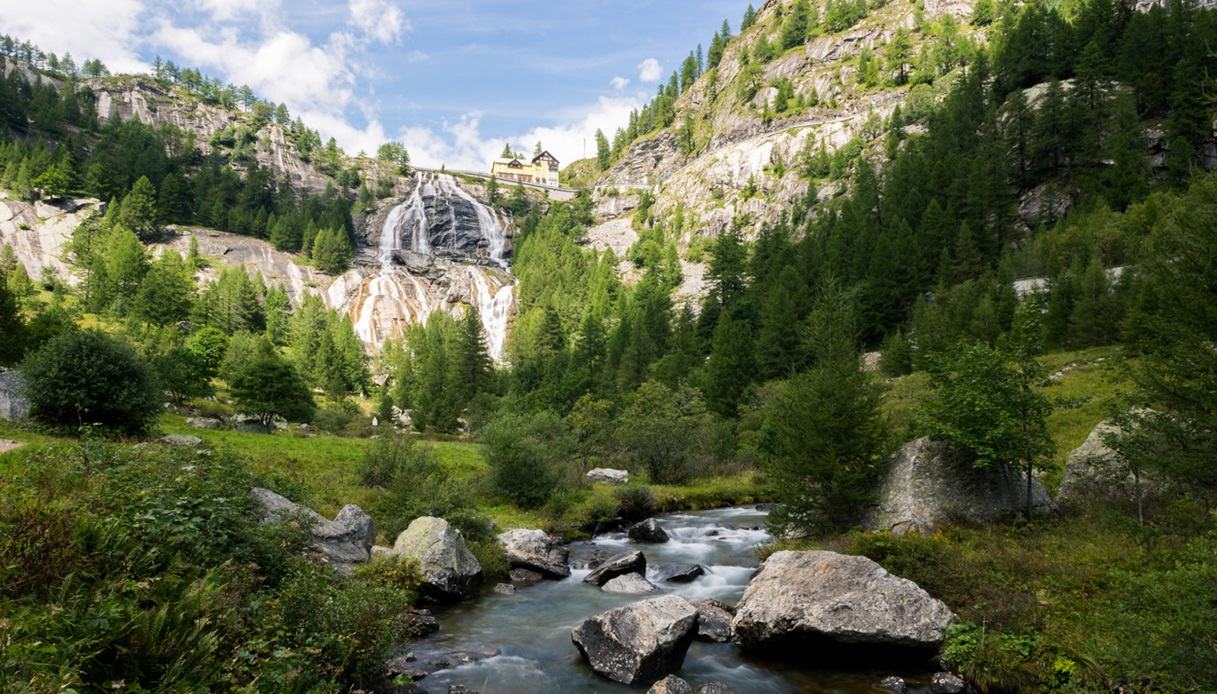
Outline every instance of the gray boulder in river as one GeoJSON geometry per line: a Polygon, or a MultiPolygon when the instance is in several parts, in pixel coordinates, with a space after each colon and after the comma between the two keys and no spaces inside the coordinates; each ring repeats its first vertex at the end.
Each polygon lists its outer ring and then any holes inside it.
{"type": "Polygon", "coordinates": [[[631,573],[619,576],[606,582],[601,588],[604,592],[626,594],[644,594],[661,592],[660,589],[640,574],[631,573]]]}
{"type": "MultiPolygon", "coordinates": [[[[881,485],[877,505],[868,515],[864,526],[871,530],[888,530],[896,534],[910,532],[929,533],[952,519],[964,519],[983,522],[1017,515],[1025,511],[1027,489],[1026,476],[1022,472],[1006,466],[981,470],[976,469],[942,443],[924,437],[907,443],[890,458],[888,472],[881,485]]],[[[1033,511],[1046,512],[1055,510],[1055,505],[1041,484],[1033,479],[1031,488],[1033,511]]]]}
{"type": "Polygon", "coordinates": [[[318,558],[344,574],[349,574],[356,565],[369,561],[376,534],[372,518],[356,505],[348,505],[342,508],[334,520],[328,520],[313,510],[294,503],[282,496],[264,488],[253,488],[250,493],[260,510],[262,522],[288,521],[298,519],[308,524],[318,558]]]}
{"type": "Polygon", "coordinates": [[[663,543],[668,542],[670,538],[664,529],[651,517],[634,525],[629,528],[627,534],[630,539],[636,542],[653,543],[663,543]]]}
{"type": "Polygon", "coordinates": [[[698,632],[696,638],[701,641],[724,643],[731,642],[733,634],[732,624],[735,610],[721,601],[712,600],[694,601],[694,606],[698,609],[699,615],[698,632]]]}
{"type": "Polygon", "coordinates": [[[424,579],[423,592],[434,599],[444,601],[456,600],[472,596],[478,591],[482,581],[482,569],[477,559],[468,549],[460,531],[452,527],[445,519],[433,517],[420,517],[411,522],[407,529],[398,535],[392,553],[416,560],[424,579]]]}
{"type": "Polygon", "coordinates": [[[638,602],[602,613],[584,621],[572,631],[572,641],[589,664],[597,673],[612,680],[630,685],[653,682],[679,669],[697,631],[698,611],[690,602],[680,597],[669,595],[638,602]]]}
{"type": "Polygon", "coordinates": [[[646,569],[646,560],[642,552],[634,551],[613,556],[606,560],[584,578],[584,582],[591,583],[601,587],[610,580],[619,576],[632,573],[645,575],[646,569]]]}
{"type": "Polygon", "coordinates": [[[550,578],[560,579],[570,576],[570,569],[568,565],[569,551],[555,542],[548,534],[541,530],[513,529],[497,535],[498,541],[504,548],[507,559],[514,568],[526,569],[538,572],[550,578]]]}
{"type": "Polygon", "coordinates": [[[823,551],[781,551],[770,556],[748,586],[737,608],[733,624],[736,640],[746,649],[753,651],[781,651],[824,642],[935,649],[942,643],[947,628],[955,619],[950,609],[911,581],[892,575],[868,558],[823,551]]]}

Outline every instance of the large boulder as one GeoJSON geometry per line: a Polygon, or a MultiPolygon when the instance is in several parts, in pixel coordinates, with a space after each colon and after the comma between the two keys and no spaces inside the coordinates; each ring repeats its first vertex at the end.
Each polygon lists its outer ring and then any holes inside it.
{"type": "Polygon", "coordinates": [[[24,419],[29,416],[30,408],[30,403],[24,392],[24,381],[18,372],[0,368],[0,420],[9,420],[14,421],[24,419]]]}
{"type": "Polygon", "coordinates": [[[584,578],[584,582],[591,583],[601,587],[610,580],[619,576],[632,573],[645,575],[646,569],[646,560],[642,552],[634,551],[613,556],[606,560],[584,578]]]}
{"type": "Polygon", "coordinates": [[[911,581],[892,575],[869,558],[824,551],[781,551],[770,556],[748,586],[737,608],[733,624],[736,639],[745,649],[781,652],[826,643],[933,649],[940,645],[954,616],[950,609],[911,581]]]}
{"type": "MultiPolygon", "coordinates": [[[[1008,466],[979,470],[943,443],[924,438],[908,442],[890,458],[888,472],[880,487],[877,504],[864,523],[870,530],[887,530],[897,534],[909,532],[929,533],[951,520],[990,521],[1023,513],[1026,507],[1027,483],[1025,474],[1008,466]]],[[[1031,490],[1033,512],[1054,511],[1055,506],[1042,484],[1033,479],[1031,490]]]]}
{"type": "Polygon", "coordinates": [[[634,525],[629,528],[627,534],[630,539],[636,542],[651,543],[664,543],[670,540],[668,535],[655,519],[649,518],[634,525]]]}
{"type": "Polygon", "coordinates": [[[609,484],[614,485],[624,485],[628,483],[629,479],[629,471],[609,468],[595,468],[586,473],[586,477],[589,481],[609,484]]]}
{"type": "Polygon", "coordinates": [[[550,578],[560,579],[570,576],[570,569],[568,565],[569,551],[555,542],[552,537],[540,530],[512,529],[497,536],[498,541],[504,548],[507,559],[514,568],[526,569],[538,572],[550,578]]]}
{"type": "MultiPolygon", "coordinates": [[[[1116,452],[1106,444],[1107,438],[1121,433],[1122,429],[1109,419],[1096,425],[1082,445],[1073,450],[1067,458],[1062,479],[1057,491],[1057,501],[1062,505],[1074,506],[1093,500],[1137,500],[1137,479],[1127,465],[1123,464],[1116,452]]],[[[1142,475],[1140,481],[1140,492],[1142,496],[1153,496],[1163,492],[1161,481],[1142,475]]]]}
{"type": "Polygon", "coordinates": [[[424,578],[423,593],[436,600],[445,601],[462,599],[475,595],[482,582],[482,569],[477,559],[469,550],[460,531],[441,518],[423,516],[416,519],[396,538],[392,553],[415,560],[424,578]]]}
{"type": "Polygon", "coordinates": [[[264,488],[253,488],[251,495],[260,510],[261,522],[300,521],[308,525],[317,559],[332,565],[342,574],[350,574],[355,566],[369,561],[376,534],[372,518],[356,505],[348,505],[342,508],[334,520],[328,520],[313,510],[294,503],[282,496],[264,488]]]}
{"type": "Polygon", "coordinates": [[[572,631],[572,641],[586,660],[597,673],[612,680],[630,685],[652,682],[679,669],[697,631],[698,611],[690,602],[677,596],[664,596],[638,602],[602,613],[584,621],[572,631]]]}
{"type": "Polygon", "coordinates": [[[638,594],[657,593],[661,590],[640,574],[630,573],[612,579],[606,582],[601,588],[604,592],[626,594],[638,594]]]}

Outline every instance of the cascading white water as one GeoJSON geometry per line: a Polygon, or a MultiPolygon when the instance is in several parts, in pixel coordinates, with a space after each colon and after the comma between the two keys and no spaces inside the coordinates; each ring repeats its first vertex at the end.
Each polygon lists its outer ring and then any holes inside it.
{"type": "Polygon", "coordinates": [[[487,346],[492,357],[497,361],[502,361],[510,313],[514,300],[514,283],[503,284],[497,291],[492,293],[490,285],[482,269],[470,266],[468,270],[473,286],[477,293],[476,302],[479,312],[479,317],[487,336],[487,346]]]}
{"type": "MultiPolygon", "coordinates": [[[[445,204],[452,216],[451,227],[456,232],[458,220],[453,203],[460,202],[474,209],[478,225],[478,233],[485,241],[492,262],[501,270],[508,270],[506,235],[494,212],[460,188],[452,176],[417,172],[411,196],[390,210],[385,219],[377,248],[378,273],[370,277],[364,275],[358,286],[347,288],[342,301],[352,317],[356,334],[370,348],[382,346],[386,339],[400,336],[406,324],[425,321],[431,313],[443,305],[438,293],[426,276],[418,276],[396,263],[395,254],[405,248],[420,255],[435,256],[431,241],[432,221],[428,216],[428,208],[442,216],[445,204]]],[[[501,362],[514,298],[514,279],[497,270],[470,264],[465,266],[469,291],[468,301],[478,310],[492,358],[501,362]]]]}

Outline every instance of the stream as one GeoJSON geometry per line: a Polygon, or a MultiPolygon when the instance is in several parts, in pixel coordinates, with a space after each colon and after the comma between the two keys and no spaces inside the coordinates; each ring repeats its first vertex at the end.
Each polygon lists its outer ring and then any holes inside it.
{"type": "MultiPolygon", "coordinates": [[[[440,651],[497,651],[499,655],[432,674],[419,683],[430,692],[442,694],[450,684],[459,684],[484,694],[645,692],[598,677],[584,662],[571,641],[571,629],[586,618],[609,609],[656,596],[609,594],[581,581],[590,571],[576,568],[568,579],[518,587],[515,593],[504,595],[486,591],[480,598],[434,610],[442,629],[413,647],[418,654],[440,651]]],[[[667,514],[655,517],[672,539],[665,544],[641,545],[628,541],[624,532],[607,534],[570,545],[572,567],[598,552],[611,555],[640,548],[646,557],[651,578],[655,564],[702,564],[708,572],[690,583],[655,582],[664,591],[694,600],[717,599],[734,606],[757,568],[756,548],[770,538],[764,529],[766,513],[755,508],[731,508],[708,511],[667,514]]],[[[694,687],[711,680],[726,683],[737,694],[793,692],[851,693],[875,692],[874,684],[885,675],[900,675],[907,679],[912,693],[922,689],[912,685],[927,681],[926,672],[901,672],[898,666],[876,662],[876,670],[834,670],[826,667],[761,661],[745,656],[733,645],[694,641],[678,674],[694,687]]]]}

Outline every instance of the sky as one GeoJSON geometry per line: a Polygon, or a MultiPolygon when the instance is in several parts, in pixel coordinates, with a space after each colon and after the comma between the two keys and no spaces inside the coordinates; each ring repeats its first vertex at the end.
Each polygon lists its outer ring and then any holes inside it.
{"type": "Polygon", "coordinates": [[[565,164],[594,151],[593,135],[598,127],[610,135],[626,123],[630,110],[645,104],[690,51],[707,44],[725,17],[736,30],[748,0],[219,0],[0,0],[0,32],[31,41],[43,49],[76,59],[99,58],[114,72],[146,72],[158,56],[238,85],[249,84],[261,97],[283,104],[326,138],[333,136],[348,153],[371,152],[387,140],[404,141],[417,165],[482,170],[507,144],[529,153],[538,140],[565,164]]]}

